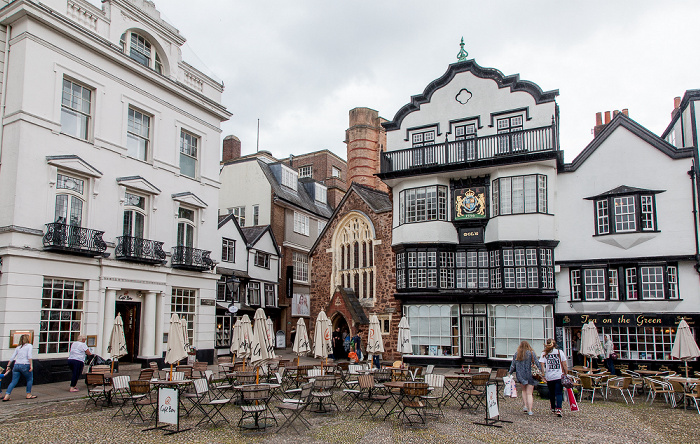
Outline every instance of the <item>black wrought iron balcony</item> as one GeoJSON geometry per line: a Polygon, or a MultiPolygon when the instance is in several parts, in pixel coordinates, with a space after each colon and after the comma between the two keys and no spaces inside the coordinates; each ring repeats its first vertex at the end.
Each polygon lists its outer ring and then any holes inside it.
{"type": "Polygon", "coordinates": [[[151,264],[163,264],[166,260],[166,254],[161,247],[165,243],[142,238],[126,236],[119,236],[117,240],[115,255],[117,259],[135,262],[151,264]]]}
{"type": "Polygon", "coordinates": [[[172,268],[185,269],[199,271],[204,271],[213,268],[214,264],[210,257],[211,252],[190,247],[180,246],[173,247],[171,262],[172,268]]]}
{"type": "Polygon", "coordinates": [[[522,156],[557,151],[557,146],[555,125],[542,127],[526,130],[449,142],[386,152],[381,155],[381,177],[427,172],[434,169],[442,169],[446,167],[455,169],[473,166],[478,166],[481,161],[493,161],[497,159],[507,160],[508,157],[522,156]]]}
{"type": "Polygon", "coordinates": [[[102,256],[108,246],[102,238],[104,231],[101,231],[55,222],[46,224],[46,232],[43,238],[44,250],[62,251],[77,254],[92,256],[102,256]]]}

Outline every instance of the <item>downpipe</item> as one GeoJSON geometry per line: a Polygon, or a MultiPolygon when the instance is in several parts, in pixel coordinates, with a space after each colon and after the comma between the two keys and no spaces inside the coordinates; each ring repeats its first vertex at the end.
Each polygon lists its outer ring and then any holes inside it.
{"type": "Polygon", "coordinates": [[[694,266],[695,270],[700,274],[700,245],[698,229],[698,215],[697,192],[696,174],[694,160],[693,164],[690,170],[687,172],[690,177],[691,183],[693,206],[693,220],[695,240],[695,260],[696,262],[694,266]]]}

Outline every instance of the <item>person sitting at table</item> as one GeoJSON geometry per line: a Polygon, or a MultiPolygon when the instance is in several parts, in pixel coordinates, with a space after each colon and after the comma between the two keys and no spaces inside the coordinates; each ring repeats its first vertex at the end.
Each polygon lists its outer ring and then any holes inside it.
{"type": "Polygon", "coordinates": [[[518,381],[522,386],[523,412],[529,415],[533,415],[532,406],[533,408],[533,392],[536,382],[532,375],[531,366],[536,360],[535,352],[527,341],[523,340],[519,345],[510,365],[509,374],[515,372],[518,381]]]}

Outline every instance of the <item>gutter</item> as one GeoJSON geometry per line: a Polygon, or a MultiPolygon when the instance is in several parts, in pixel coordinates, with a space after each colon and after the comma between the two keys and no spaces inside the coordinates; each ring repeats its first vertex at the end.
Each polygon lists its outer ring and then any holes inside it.
{"type": "Polygon", "coordinates": [[[3,122],[5,114],[7,89],[7,84],[9,64],[10,43],[12,26],[7,24],[6,29],[6,37],[3,69],[2,84],[2,90],[0,93],[2,96],[0,106],[0,166],[2,162],[2,152],[3,142],[4,124],[3,122]]]}
{"type": "Polygon", "coordinates": [[[692,192],[693,208],[693,220],[695,239],[695,259],[696,263],[694,266],[695,270],[700,274],[700,246],[698,228],[698,207],[697,203],[696,180],[696,168],[694,162],[691,168],[687,173],[690,176],[692,192]]]}

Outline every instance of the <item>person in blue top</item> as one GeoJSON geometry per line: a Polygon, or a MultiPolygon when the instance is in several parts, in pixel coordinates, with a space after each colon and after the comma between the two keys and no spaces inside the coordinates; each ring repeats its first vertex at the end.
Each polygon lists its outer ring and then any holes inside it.
{"type": "Polygon", "coordinates": [[[360,333],[360,329],[359,326],[355,334],[352,338],[351,341],[351,345],[356,354],[359,360],[362,360],[361,343],[360,333]]]}

